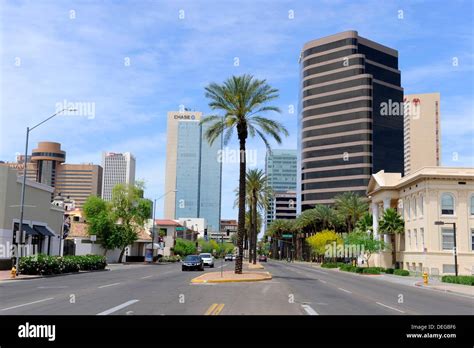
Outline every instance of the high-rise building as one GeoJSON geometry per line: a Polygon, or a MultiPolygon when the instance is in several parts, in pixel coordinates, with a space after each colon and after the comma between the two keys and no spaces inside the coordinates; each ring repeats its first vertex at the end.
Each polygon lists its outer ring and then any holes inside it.
{"type": "Polygon", "coordinates": [[[362,37],[355,31],[348,31],[311,41],[305,44],[300,56],[301,77],[299,126],[298,205],[299,211],[314,207],[315,204],[332,204],[336,195],[349,191],[365,196],[367,187],[371,174],[383,170],[387,172],[403,172],[403,90],[400,84],[400,72],[398,68],[398,51],[362,37]]]}
{"type": "MultiPolygon", "coordinates": [[[[267,151],[265,165],[265,171],[268,185],[269,185],[274,193],[274,197],[270,201],[269,207],[266,213],[266,227],[276,218],[276,196],[282,196],[294,193],[297,187],[297,151],[290,149],[275,149],[270,151],[267,151]]],[[[296,210],[296,202],[294,207],[296,210]]]]}
{"type": "Polygon", "coordinates": [[[270,222],[267,216],[267,224],[274,220],[285,219],[296,219],[296,191],[289,190],[284,192],[275,192],[272,199],[271,204],[271,210],[272,214],[270,222]]]}
{"type": "MultiPolygon", "coordinates": [[[[91,195],[101,196],[102,186],[102,166],[91,164],[74,164],[64,163],[66,160],[66,152],[61,149],[61,144],[54,142],[39,142],[37,148],[32,150],[31,156],[27,156],[27,179],[48,185],[54,188],[54,192],[51,193],[51,201],[56,195],[75,202],[75,207],[81,209],[86,199],[91,195]]],[[[16,163],[5,163],[2,164],[17,169],[19,175],[23,175],[23,171],[25,163],[24,159],[24,155],[18,155],[16,163]]]]}
{"type": "Polygon", "coordinates": [[[430,167],[439,166],[441,161],[440,124],[440,93],[428,93],[426,94],[412,94],[403,96],[405,105],[404,112],[404,174],[407,175],[424,167],[430,167]]]}
{"type": "Polygon", "coordinates": [[[185,111],[186,112],[169,112],[167,128],[167,151],[165,181],[165,209],[164,214],[166,219],[195,218],[204,218],[207,223],[207,230],[212,231],[219,231],[221,206],[221,182],[222,164],[218,156],[222,146],[222,138],[217,138],[211,146],[204,135],[209,125],[200,123],[202,113],[185,111]]]}
{"type": "Polygon", "coordinates": [[[136,163],[135,158],[130,152],[123,153],[103,152],[102,157],[103,174],[102,187],[102,199],[109,201],[112,199],[112,191],[116,184],[124,184],[135,185],[135,167],[136,163]]]}

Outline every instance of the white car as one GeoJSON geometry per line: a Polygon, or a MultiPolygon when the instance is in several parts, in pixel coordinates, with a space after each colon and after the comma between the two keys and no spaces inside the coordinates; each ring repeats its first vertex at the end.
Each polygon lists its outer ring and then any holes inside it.
{"type": "Polygon", "coordinates": [[[205,266],[209,266],[210,268],[214,268],[214,257],[209,253],[200,253],[199,255],[203,261],[203,263],[205,266]]]}

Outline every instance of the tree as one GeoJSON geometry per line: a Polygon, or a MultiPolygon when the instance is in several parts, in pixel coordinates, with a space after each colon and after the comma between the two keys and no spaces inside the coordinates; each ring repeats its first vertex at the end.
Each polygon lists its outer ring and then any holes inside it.
{"type": "MultiPolygon", "coordinates": [[[[278,254],[278,241],[282,239],[282,234],[292,234],[294,240],[294,236],[298,230],[296,225],[295,220],[277,219],[273,221],[268,227],[265,235],[271,237],[271,241],[272,257],[275,258],[278,254]]],[[[288,241],[284,241],[285,243],[289,243],[288,241]]]]}
{"type": "Polygon", "coordinates": [[[111,212],[111,207],[106,201],[99,197],[95,196],[89,196],[84,204],[83,209],[88,226],[87,231],[89,235],[97,235],[97,241],[104,250],[104,256],[106,256],[108,250],[111,250],[115,248],[115,227],[113,218],[111,212]]]}
{"type": "Polygon", "coordinates": [[[366,212],[357,222],[355,228],[357,231],[361,231],[369,233],[372,233],[373,229],[373,215],[368,212],[366,212]]]}
{"type": "Polygon", "coordinates": [[[374,239],[372,235],[366,231],[361,230],[357,230],[347,234],[344,241],[345,246],[345,250],[358,251],[353,253],[352,257],[357,257],[358,255],[362,255],[366,261],[368,267],[369,265],[370,258],[372,254],[381,250],[385,247],[385,243],[381,240],[374,239]]]}
{"type": "Polygon", "coordinates": [[[151,215],[152,208],[151,201],[143,198],[143,193],[144,187],[143,183],[139,182],[135,185],[117,184],[112,191],[112,211],[114,219],[116,222],[116,229],[118,233],[114,233],[114,242],[117,248],[121,249],[118,262],[122,261],[123,255],[127,246],[132,244],[137,240],[139,229],[143,228],[144,223],[151,215]]]}
{"type": "Polygon", "coordinates": [[[379,220],[379,233],[382,234],[390,235],[390,245],[392,252],[392,263],[394,263],[396,259],[396,255],[395,240],[393,236],[400,233],[404,233],[404,221],[396,209],[392,208],[387,208],[384,212],[382,216],[379,220]]]}
{"type": "Polygon", "coordinates": [[[196,254],[196,249],[195,242],[189,241],[181,238],[177,238],[175,244],[173,248],[173,252],[175,255],[179,255],[182,257],[189,255],[196,254]]]}
{"type": "Polygon", "coordinates": [[[235,129],[239,142],[240,157],[239,178],[238,239],[237,237],[238,255],[235,265],[235,274],[241,274],[243,263],[243,241],[245,229],[246,167],[246,142],[248,137],[258,135],[269,150],[270,146],[267,137],[272,137],[277,143],[281,143],[281,134],[288,135],[286,128],[279,122],[263,117],[262,114],[271,111],[280,113],[279,107],[267,105],[278,97],[278,90],[273,88],[264,80],[259,80],[250,75],[229,77],[223,84],[211,83],[205,89],[205,96],[210,99],[209,105],[211,109],[223,112],[223,116],[212,115],[204,118],[201,123],[209,123],[210,125],[205,132],[205,136],[210,144],[224,134],[224,144],[228,144],[235,129]]]}
{"type": "MultiPolygon", "coordinates": [[[[256,264],[257,256],[257,238],[261,225],[261,213],[263,213],[269,208],[269,200],[272,195],[272,190],[267,182],[267,178],[262,169],[251,169],[247,171],[246,178],[246,204],[248,207],[249,225],[246,229],[250,243],[249,254],[249,261],[256,264]]],[[[237,188],[236,193],[236,206],[238,203],[239,193],[237,188]]]]}
{"type": "Polygon", "coordinates": [[[305,239],[309,245],[311,249],[313,254],[317,256],[326,258],[327,257],[335,257],[335,255],[328,255],[327,253],[328,247],[332,247],[333,243],[336,243],[336,245],[343,245],[343,241],[340,235],[333,230],[324,230],[317,233],[305,239]]]}
{"type": "Polygon", "coordinates": [[[340,194],[335,197],[335,205],[337,212],[345,222],[347,230],[347,232],[351,232],[353,229],[356,223],[364,213],[366,213],[368,209],[368,205],[360,196],[353,192],[345,192],[340,194]]]}

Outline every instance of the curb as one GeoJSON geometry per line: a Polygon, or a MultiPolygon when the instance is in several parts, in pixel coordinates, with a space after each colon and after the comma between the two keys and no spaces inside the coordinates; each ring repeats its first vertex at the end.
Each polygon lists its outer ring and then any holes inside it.
{"type": "Polygon", "coordinates": [[[447,292],[459,295],[466,296],[472,298],[474,298],[474,296],[460,292],[446,289],[441,289],[436,287],[428,286],[425,285],[421,282],[416,282],[414,285],[417,287],[430,289],[433,290],[444,292],[447,292]]]}
{"type": "Polygon", "coordinates": [[[207,280],[199,279],[200,278],[205,275],[201,275],[191,280],[191,283],[221,283],[242,282],[255,282],[260,281],[271,280],[272,279],[272,275],[268,272],[263,272],[259,274],[263,274],[266,276],[262,278],[257,278],[237,279],[222,279],[216,278],[207,280]]]}
{"type": "Polygon", "coordinates": [[[83,271],[66,273],[49,275],[36,275],[26,278],[11,278],[0,280],[0,284],[3,281],[18,281],[35,279],[46,278],[51,278],[64,276],[73,275],[83,274],[97,272],[101,272],[110,271],[110,269],[102,269],[104,270],[99,270],[83,271]]]}

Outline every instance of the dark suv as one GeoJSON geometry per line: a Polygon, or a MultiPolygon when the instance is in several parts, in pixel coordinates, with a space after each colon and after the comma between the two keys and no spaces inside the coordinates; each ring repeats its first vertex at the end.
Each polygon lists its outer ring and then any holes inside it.
{"type": "Polygon", "coordinates": [[[185,257],[185,258],[182,262],[182,271],[193,270],[197,270],[202,271],[204,270],[204,266],[202,258],[198,255],[189,255],[185,257]]]}

